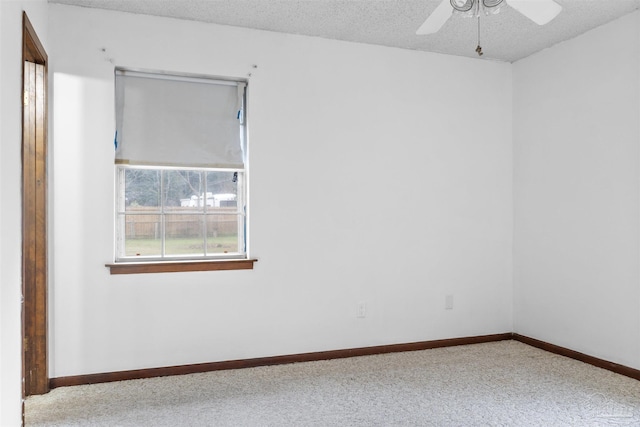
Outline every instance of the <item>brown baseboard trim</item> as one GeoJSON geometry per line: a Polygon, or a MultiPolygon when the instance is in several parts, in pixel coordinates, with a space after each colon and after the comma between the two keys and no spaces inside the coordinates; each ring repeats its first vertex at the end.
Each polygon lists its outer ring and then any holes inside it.
{"type": "Polygon", "coordinates": [[[588,364],[614,372],[640,381],[640,370],[639,370],[584,354],[573,350],[521,335],[514,333],[513,335],[513,339],[528,345],[556,354],[571,358],[588,364]]]}
{"type": "Polygon", "coordinates": [[[338,350],[258,358],[186,365],[114,372],[92,374],[54,378],[50,378],[50,388],[110,382],[117,381],[199,373],[221,370],[225,370],[314,361],[336,359],[390,353],[422,350],[445,347],[492,342],[512,339],[513,333],[498,334],[428,341],[338,350]]]}
{"type": "Polygon", "coordinates": [[[594,357],[566,348],[515,333],[498,334],[408,343],[327,351],[268,357],[186,365],[123,371],[53,378],[49,380],[50,388],[101,383],[137,379],[208,372],[212,371],[236,369],[344,358],[400,352],[424,350],[438,348],[500,341],[512,339],[549,352],[573,359],[629,377],[640,381],[640,370],[594,357]]]}

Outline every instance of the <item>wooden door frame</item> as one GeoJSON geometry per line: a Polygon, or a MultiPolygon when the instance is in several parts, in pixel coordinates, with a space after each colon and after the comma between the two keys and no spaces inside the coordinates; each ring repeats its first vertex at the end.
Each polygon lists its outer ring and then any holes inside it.
{"type": "Polygon", "coordinates": [[[22,52],[22,89],[21,94],[22,116],[22,294],[22,359],[23,397],[36,394],[43,394],[49,391],[47,348],[47,280],[48,276],[47,257],[47,153],[48,100],[47,93],[48,57],[34,30],[26,14],[23,11],[22,52]]]}

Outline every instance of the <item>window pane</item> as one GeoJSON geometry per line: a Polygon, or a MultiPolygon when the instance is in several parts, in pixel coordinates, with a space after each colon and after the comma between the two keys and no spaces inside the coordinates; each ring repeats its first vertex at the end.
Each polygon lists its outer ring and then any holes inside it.
{"type": "MultiPolygon", "coordinates": [[[[139,215],[124,215],[125,236],[124,243],[126,256],[157,256],[161,255],[161,219],[160,215],[148,214],[143,214],[139,215]]],[[[142,207],[137,207],[131,209],[145,209],[142,207]]]]}
{"type": "Polygon", "coordinates": [[[238,181],[238,172],[220,171],[210,171],[206,173],[208,200],[207,206],[214,207],[237,207],[238,181]]]}
{"type": "Polygon", "coordinates": [[[206,173],[207,188],[213,195],[213,202],[207,209],[207,254],[218,254],[242,252],[244,245],[243,230],[238,228],[243,226],[244,217],[238,215],[238,211],[243,208],[237,204],[242,205],[242,199],[238,193],[238,185],[242,179],[242,172],[220,171],[210,171],[206,173]]]}
{"type": "MultiPolygon", "coordinates": [[[[165,255],[204,255],[203,220],[203,215],[197,214],[167,214],[165,218],[165,255]]],[[[186,209],[184,208],[175,208],[178,209],[186,209]]]]}
{"type": "MultiPolygon", "coordinates": [[[[231,253],[240,252],[238,240],[238,220],[239,216],[235,214],[209,214],[207,217],[207,254],[231,253]]],[[[225,208],[215,208],[219,212],[235,212],[235,207],[227,207],[225,208]]]]}
{"type": "Polygon", "coordinates": [[[147,207],[156,208],[151,210],[156,212],[160,205],[160,180],[161,170],[139,169],[124,169],[125,177],[125,209],[128,211],[132,209],[136,210],[140,207],[147,207]]]}
{"type": "Polygon", "coordinates": [[[187,207],[197,208],[202,205],[201,202],[204,190],[202,179],[202,172],[186,170],[165,170],[163,174],[163,199],[165,210],[173,210],[174,208],[187,207]]]}

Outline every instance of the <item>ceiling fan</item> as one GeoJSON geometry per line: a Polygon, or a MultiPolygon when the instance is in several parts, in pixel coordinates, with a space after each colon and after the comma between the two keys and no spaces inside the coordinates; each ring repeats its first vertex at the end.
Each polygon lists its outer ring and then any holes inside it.
{"type": "Polygon", "coordinates": [[[489,15],[494,14],[499,12],[500,8],[507,4],[534,22],[539,25],[545,25],[556,17],[563,8],[553,0],[443,0],[440,4],[415,33],[419,35],[426,35],[435,33],[440,30],[453,13],[459,13],[465,16],[479,17],[482,14],[489,15]]]}

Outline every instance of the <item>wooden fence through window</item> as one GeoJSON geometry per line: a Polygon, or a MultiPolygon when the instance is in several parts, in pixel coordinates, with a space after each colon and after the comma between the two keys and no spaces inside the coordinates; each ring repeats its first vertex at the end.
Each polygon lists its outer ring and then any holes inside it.
{"type": "MultiPolygon", "coordinates": [[[[165,215],[165,237],[183,238],[197,237],[202,238],[204,230],[203,223],[206,217],[206,228],[208,237],[213,237],[237,234],[239,216],[235,207],[207,208],[207,213],[197,214],[193,212],[194,208],[172,207],[165,215]]],[[[150,239],[159,238],[162,227],[160,214],[155,213],[158,209],[146,207],[128,207],[125,216],[125,239],[150,239]]]]}

